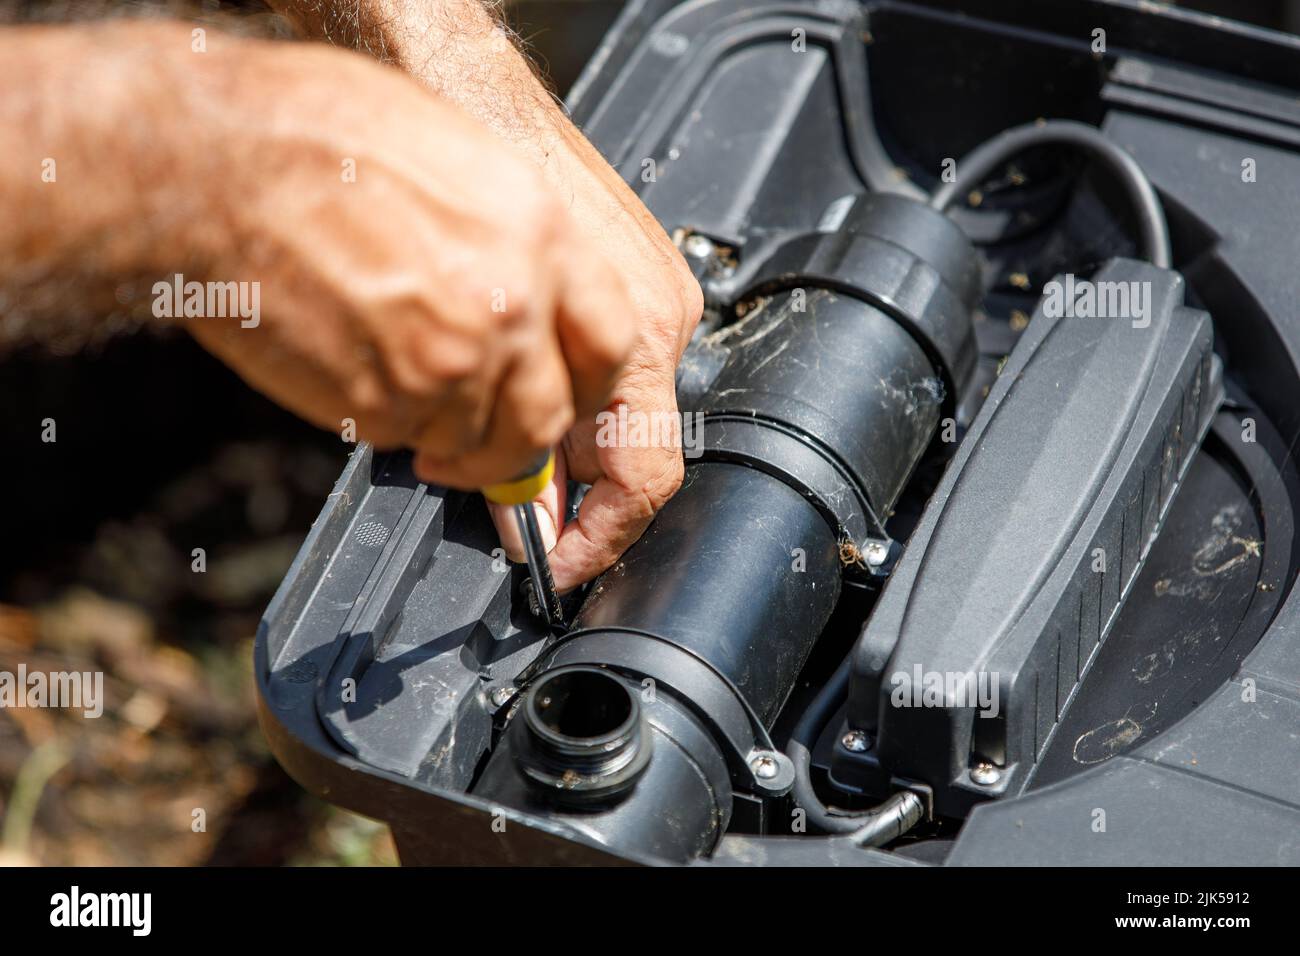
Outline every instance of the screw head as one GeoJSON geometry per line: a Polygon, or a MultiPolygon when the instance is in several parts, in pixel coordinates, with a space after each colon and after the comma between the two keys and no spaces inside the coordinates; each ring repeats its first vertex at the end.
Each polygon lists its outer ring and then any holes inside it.
{"type": "Polygon", "coordinates": [[[990,786],[995,784],[1001,779],[1001,771],[991,763],[979,762],[970,771],[970,777],[973,782],[982,786],[990,786]]]}
{"type": "Polygon", "coordinates": [[[491,704],[495,707],[500,707],[510,700],[514,693],[514,689],[507,685],[502,685],[492,689],[489,693],[488,698],[491,704]]]}
{"type": "Polygon", "coordinates": [[[776,759],[769,755],[760,755],[752,760],[750,766],[756,777],[767,780],[775,778],[779,772],[779,765],[776,759]]]}
{"type": "Polygon", "coordinates": [[[864,558],[867,564],[874,567],[883,564],[887,558],[889,551],[887,545],[878,541],[870,541],[861,549],[864,558]]]}
{"type": "Polygon", "coordinates": [[[870,737],[865,733],[859,730],[851,730],[844,734],[840,741],[842,746],[851,753],[862,753],[869,750],[871,745],[870,737]]]}
{"type": "Polygon", "coordinates": [[[684,254],[691,258],[698,259],[705,259],[713,254],[715,248],[713,242],[702,234],[694,233],[684,239],[682,247],[684,254]]]}

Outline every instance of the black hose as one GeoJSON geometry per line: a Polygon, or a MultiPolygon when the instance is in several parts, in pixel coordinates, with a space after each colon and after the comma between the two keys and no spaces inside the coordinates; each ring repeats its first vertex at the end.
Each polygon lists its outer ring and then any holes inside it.
{"type": "Polygon", "coordinates": [[[907,831],[922,818],[924,810],[919,797],[907,790],[893,795],[874,809],[856,812],[839,812],[827,807],[816,794],[811,781],[811,749],[847,696],[852,655],[848,655],[806,708],[792,733],[786,752],[794,766],[795,776],[791,794],[812,826],[823,833],[847,836],[858,846],[880,846],[907,831]]]}
{"type": "Polygon", "coordinates": [[[860,825],[848,835],[849,841],[860,847],[877,847],[882,846],[903,835],[924,817],[925,811],[924,803],[915,792],[904,790],[892,795],[873,809],[853,818],[860,825]]]}
{"type": "Polygon", "coordinates": [[[1158,197],[1142,169],[1130,155],[1094,127],[1073,121],[1053,120],[1016,127],[1005,131],[983,143],[958,162],[956,179],[938,187],[930,197],[930,206],[943,212],[960,197],[970,192],[1012,158],[1028,148],[1045,145],[1067,145],[1086,151],[1117,177],[1134,209],[1141,238],[1140,244],[1145,258],[1160,268],[1171,267],[1171,252],[1166,220],[1158,197]]]}

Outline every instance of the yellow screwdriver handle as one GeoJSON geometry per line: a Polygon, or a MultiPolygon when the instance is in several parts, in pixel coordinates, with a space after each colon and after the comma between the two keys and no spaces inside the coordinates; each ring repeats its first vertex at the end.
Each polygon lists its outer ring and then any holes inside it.
{"type": "Polygon", "coordinates": [[[548,451],[543,459],[539,459],[534,469],[525,474],[510,481],[488,486],[483,489],[483,494],[486,499],[494,503],[504,505],[518,505],[532,501],[549,484],[554,473],[554,451],[548,451]]]}

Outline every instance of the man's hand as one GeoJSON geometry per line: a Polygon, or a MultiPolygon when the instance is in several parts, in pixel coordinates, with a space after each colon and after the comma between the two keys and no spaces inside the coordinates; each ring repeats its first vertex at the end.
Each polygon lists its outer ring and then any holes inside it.
{"type": "MultiPolygon", "coordinates": [[[[675,368],[701,315],[702,299],[699,285],[657,221],[618,175],[569,121],[479,0],[362,0],[346,3],[323,0],[270,0],[309,34],[363,49],[410,72],[437,93],[477,117],[536,166],[557,190],[579,230],[599,241],[627,286],[638,336],[629,363],[614,384],[609,409],[625,404],[633,416],[676,416],[675,368]]],[[[588,580],[612,564],[641,533],[682,482],[683,464],[680,446],[597,447],[595,417],[582,415],[561,445],[555,485],[540,499],[543,534],[553,533],[564,510],[562,495],[566,476],[592,484],[575,521],[564,527],[550,556],[557,585],[564,590],[588,580]]],[[[511,515],[499,509],[495,516],[507,552],[518,561],[523,553],[511,515]]]]}
{"type": "Polygon", "coordinates": [[[14,262],[41,245],[64,245],[70,263],[103,233],[115,239],[105,278],[133,275],[257,284],[262,315],[252,328],[238,318],[183,317],[196,338],[258,389],[317,425],[339,432],[352,419],[358,437],[416,450],[416,471],[423,479],[466,489],[512,478],[603,404],[632,344],[631,305],[619,274],[580,230],[541,174],[476,122],[405,77],[364,57],[320,47],[209,37],[206,52],[193,53],[186,27],[134,24],[85,30],[32,28],[5,33],[15,57],[36,49],[51,95],[29,102],[25,136],[4,151],[27,200],[24,228],[45,230],[0,248],[7,275],[61,275],[57,254],[14,262]],[[50,78],[59,69],[97,79],[85,100],[50,78]],[[55,182],[40,182],[41,156],[57,155],[64,175],[55,182]],[[94,153],[110,143],[116,158],[107,169],[94,153]],[[141,111],[154,120],[145,132],[138,125],[141,111]],[[123,183],[141,192],[123,197],[123,183]]]}

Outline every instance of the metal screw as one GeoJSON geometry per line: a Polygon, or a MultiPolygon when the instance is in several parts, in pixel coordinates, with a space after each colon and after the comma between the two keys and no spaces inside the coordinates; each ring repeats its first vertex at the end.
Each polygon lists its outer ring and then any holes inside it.
{"type": "Polygon", "coordinates": [[[884,563],[888,556],[889,550],[887,545],[881,542],[875,540],[867,542],[862,551],[863,555],[867,564],[873,566],[878,566],[884,563]]]}
{"type": "Polygon", "coordinates": [[[489,694],[489,701],[495,707],[501,707],[513,697],[514,689],[508,685],[501,685],[491,690],[489,694]]]}
{"type": "Polygon", "coordinates": [[[1001,771],[991,763],[981,762],[971,769],[970,774],[971,780],[977,784],[984,786],[990,786],[996,784],[1000,779],[1001,775],[1001,771]]]}
{"type": "Polygon", "coordinates": [[[713,242],[704,235],[697,233],[693,233],[684,239],[682,249],[686,256],[696,259],[705,259],[713,255],[715,248],[713,242]]]}
{"type": "Polygon", "coordinates": [[[750,766],[755,776],[761,779],[773,779],[779,774],[779,765],[776,759],[769,755],[761,755],[752,760],[750,766]]]}
{"type": "Polygon", "coordinates": [[[871,745],[870,737],[865,733],[859,730],[849,730],[841,739],[841,745],[847,750],[853,753],[862,753],[868,751],[871,745]]]}

